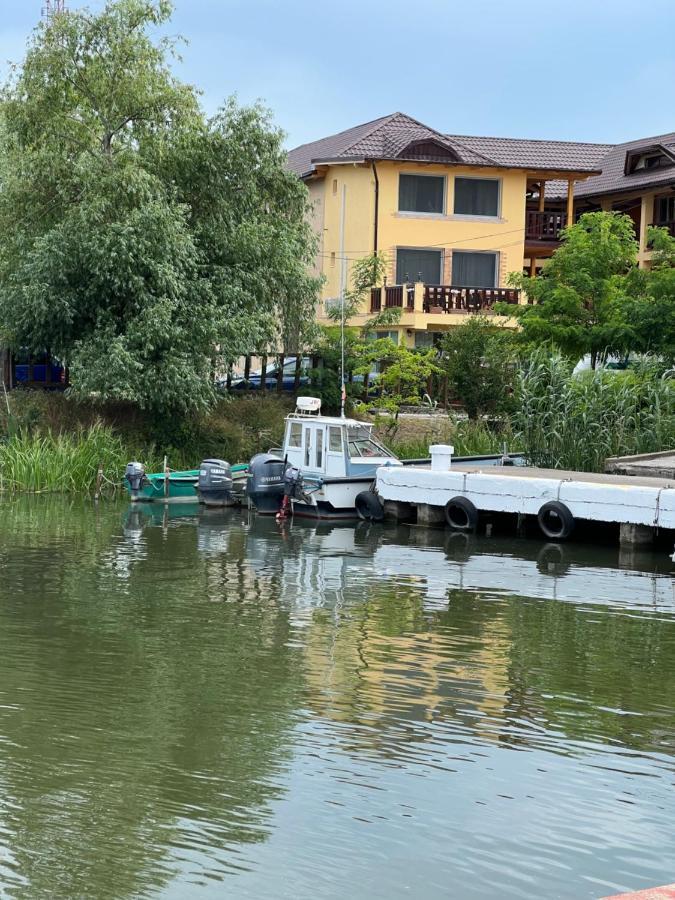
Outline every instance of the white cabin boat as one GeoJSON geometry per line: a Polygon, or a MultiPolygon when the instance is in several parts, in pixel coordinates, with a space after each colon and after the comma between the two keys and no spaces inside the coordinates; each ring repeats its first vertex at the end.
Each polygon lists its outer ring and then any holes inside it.
{"type": "MultiPolygon", "coordinates": [[[[372,488],[378,468],[403,464],[372,436],[372,425],[348,418],[321,415],[321,400],[313,397],[299,397],[295,412],[286,418],[283,448],[270,454],[261,454],[251,460],[249,478],[248,495],[260,513],[278,514],[285,495],[294,515],[336,519],[353,519],[358,517],[357,497],[372,488]]],[[[360,504],[369,500],[361,497],[360,504]]],[[[377,498],[371,493],[372,499],[377,502],[377,498]]]]}

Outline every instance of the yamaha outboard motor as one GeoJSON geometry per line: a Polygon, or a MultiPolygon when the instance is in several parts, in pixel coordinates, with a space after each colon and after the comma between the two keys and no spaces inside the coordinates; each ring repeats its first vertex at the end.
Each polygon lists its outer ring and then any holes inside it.
{"type": "Polygon", "coordinates": [[[206,459],[199,465],[198,492],[199,500],[208,506],[230,506],[236,503],[233,493],[233,480],[230,464],[222,460],[214,459],[206,459]]]}
{"type": "Polygon", "coordinates": [[[250,460],[247,485],[247,494],[259,513],[266,515],[275,515],[281,508],[285,487],[284,476],[287,466],[286,461],[274,455],[262,453],[255,456],[250,460]]]}
{"type": "Polygon", "coordinates": [[[144,484],[145,478],[145,468],[140,462],[132,461],[127,464],[125,472],[125,479],[128,485],[132,502],[142,499],[141,490],[144,484]]]}

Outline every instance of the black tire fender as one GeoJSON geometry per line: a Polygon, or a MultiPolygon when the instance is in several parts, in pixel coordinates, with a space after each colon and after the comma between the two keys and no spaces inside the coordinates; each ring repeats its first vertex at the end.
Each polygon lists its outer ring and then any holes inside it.
{"type": "Polygon", "coordinates": [[[546,538],[553,541],[560,540],[566,540],[574,530],[575,522],[573,515],[567,506],[559,501],[549,501],[542,506],[537,515],[537,521],[540,529],[546,538]]]}
{"type": "Polygon", "coordinates": [[[381,522],[384,518],[384,509],[380,500],[374,492],[367,490],[359,493],[355,499],[355,506],[358,516],[361,520],[373,522],[381,522]]]}
{"type": "Polygon", "coordinates": [[[478,511],[474,504],[466,498],[461,496],[457,496],[448,501],[445,507],[445,516],[447,524],[454,530],[462,532],[472,532],[477,528],[479,517],[478,511]]]}

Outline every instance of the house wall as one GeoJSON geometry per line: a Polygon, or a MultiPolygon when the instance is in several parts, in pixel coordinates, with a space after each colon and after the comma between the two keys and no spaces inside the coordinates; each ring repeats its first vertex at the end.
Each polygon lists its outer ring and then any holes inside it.
{"type": "MultiPolygon", "coordinates": [[[[524,235],[527,177],[524,171],[451,166],[402,162],[378,162],[379,187],[378,252],[386,258],[388,284],[396,283],[396,248],[425,248],[441,250],[443,254],[442,282],[452,284],[452,250],[489,251],[498,252],[498,286],[505,287],[508,273],[522,271],[524,254],[524,235]],[[477,219],[454,215],[454,178],[463,176],[500,179],[500,216],[477,219]],[[443,215],[398,212],[399,173],[444,176],[446,180],[445,201],[443,215]]],[[[344,246],[348,282],[353,262],[374,252],[375,180],[371,165],[338,165],[328,167],[323,180],[316,183],[323,185],[323,246],[320,269],[325,278],[322,299],[325,313],[325,303],[339,297],[341,280],[341,212],[344,196],[345,210],[344,246]]],[[[404,311],[398,329],[408,344],[414,344],[414,330],[442,330],[461,323],[467,317],[462,315],[432,315],[404,311]]],[[[369,298],[365,298],[362,311],[351,324],[360,325],[370,318],[369,298]]]]}

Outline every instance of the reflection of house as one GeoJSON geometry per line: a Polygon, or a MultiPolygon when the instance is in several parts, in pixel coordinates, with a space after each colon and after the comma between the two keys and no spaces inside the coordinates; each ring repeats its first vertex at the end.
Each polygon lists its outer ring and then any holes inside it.
{"type": "Polygon", "coordinates": [[[401,308],[401,319],[394,336],[408,335],[409,342],[424,347],[436,333],[464,320],[466,315],[478,311],[490,312],[496,302],[519,303],[518,293],[507,286],[508,273],[522,270],[526,261],[552,254],[573,208],[575,183],[599,172],[598,161],[609,145],[467,137],[442,134],[400,112],[291,150],[288,165],[306,182],[314,205],[313,223],[321,240],[317,269],[326,278],[320,317],[348,284],[350,264],[375,251],[388,257],[387,287],[373,291],[353,324],[362,324],[375,312],[388,307],[401,308]],[[547,206],[546,183],[563,179],[568,188],[564,208],[547,206]]]}

